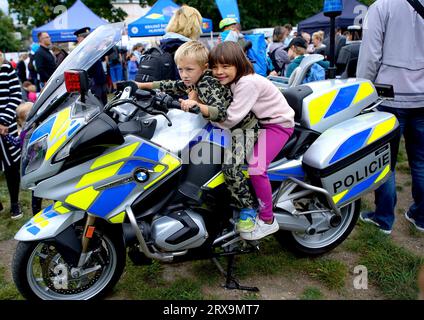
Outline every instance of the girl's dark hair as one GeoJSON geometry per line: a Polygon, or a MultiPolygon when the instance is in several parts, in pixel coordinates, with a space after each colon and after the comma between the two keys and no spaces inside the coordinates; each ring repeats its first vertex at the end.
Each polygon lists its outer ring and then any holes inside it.
{"type": "Polygon", "coordinates": [[[251,74],[255,73],[252,63],[248,60],[245,54],[238,43],[227,41],[217,45],[210,51],[209,56],[209,65],[211,69],[218,64],[224,64],[228,65],[235,66],[236,70],[236,76],[234,82],[236,82],[242,77],[251,74]]]}

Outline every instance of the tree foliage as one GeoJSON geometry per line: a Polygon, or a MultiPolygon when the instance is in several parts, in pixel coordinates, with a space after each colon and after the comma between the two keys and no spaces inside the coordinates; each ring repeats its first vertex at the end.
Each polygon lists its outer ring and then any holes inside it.
{"type": "Polygon", "coordinates": [[[13,52],[19,50],[19,41],[15,39],[15,37],[13,33],[16,31],[14,27],[12,18],[11,18],[7,16],[0,10],[0,51],[7,52],[13,52]]]}
{"type": "MultiPolygon", "coordinates": [[[[295,25],[300,21],[308,17],[321,11],[323,6],[323,0],[254,0],[238,0],[241,21],[243,29],[249,29],[261,27],[271,27],[288,23],[295,25]]],[[[20,23],[24,25],[36,26],[40,26],[53,19],[62,12],[55,12],[55,8],[61,4],[69,8],[76,0],[9,0],[9,9],[11,13],[16,13],[20,23]]],[[[124,11],[113,7],[110,0],[84,0],[84,3],[98,15],[110,22],[115,22],[125,20],[126,14],[124,11]]],[[[194,0],[174,0],[178,5],[186,4],[197,8],[203,16],[212,19],[215,31],[221,19],[219,11],[214,1],[194,0]]],[[[157,0],[141,0],[140,5],[148,5],[152,6],[157,0]]],[[[359,0],[368,6],[376,0],[359,0]]]]}
{"type": "MultiPolygon", "coordinates": [[[[75,0],[36,0],[38,1],[30,0],[9,0],[9,10],[11,14],[16,14],[19,22],[24,25],[33,26],[40,26],[52,20],[63,12],[59,8],[58,6],[63,6],[70,8],[75,2],[75,0]]],[[[111,22],[115,22],[125,20],[126,14],[123,10],[114,8],[112,5],[110,0],[84,0],[84,4],[99,16],[111,22]]]]}
{"type": "MultiPolygon", "coordinates": [[[[323,0],[238,0],[238,4],[240,13],[242,28],[246,30],[254,28],[267,27],[271,27],[288,23],[295,25],[300,21],[322,11],[323,5],[323,0]]],[[[213,20],[214,28],[216,31],[221,17],[219,11],[214,1],[194,0],[173,0],[179,4],[186,4],[197,8],[203,16],[213,20]]],[[[140,3],[152,5],[158,0],[144,0],[140,3]]],[[[368,6],[376,0],[359,0],[368,6]]]]}

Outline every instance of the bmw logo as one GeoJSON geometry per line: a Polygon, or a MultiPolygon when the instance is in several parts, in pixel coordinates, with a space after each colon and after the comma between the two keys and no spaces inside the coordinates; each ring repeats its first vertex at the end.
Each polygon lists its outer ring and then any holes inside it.
{"type": "Polygon", "coordinates": [[[134,173],[134,177],[135,181],[140,182],[138,183],[143,183],[147,181],[149,179],[150,175],[148,171],[144,169],[137,169],[134,173]]]}

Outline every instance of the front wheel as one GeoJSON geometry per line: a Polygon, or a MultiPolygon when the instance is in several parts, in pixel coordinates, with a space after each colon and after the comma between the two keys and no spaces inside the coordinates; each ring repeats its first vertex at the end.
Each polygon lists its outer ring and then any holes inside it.
{"type": "Polygon", "coordinates": [[[332,228],[325,232],[313,235],[308,235],[305,233],[281,230],[276,234],[276,238],[282,246],[286,247],[296,254],[304,256],[316,256],[321,255],[330,251],[342,243],[349,235],[353,229],[358,219],[360,213],[361,201],[357,200],[341,209],[342,220],[338,227],[332,228]]]}
{"type": "Polygon", "coordinates": [[[125,248],[119,239],[101,233],[96,230],[95,234],[90,243],[90,255],[82,269],[77,269],[65,262],[54,240],[37,242],[19,242],[14,257],[12,266],[13,278],[17,288],[26,299],[55,300],[86,300],[103,297],[118,281],[123,271],[125,264],[125,248]]]}

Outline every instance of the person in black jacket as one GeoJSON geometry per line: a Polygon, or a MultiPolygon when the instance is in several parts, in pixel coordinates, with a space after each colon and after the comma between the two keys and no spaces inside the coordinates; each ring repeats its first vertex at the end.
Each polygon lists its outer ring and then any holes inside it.
{"type": "MultiPolygon", "coordinates": [[[[88,73],[90,80],[90,89],[99,100],[105,105],[107,104],[107,79],[103,67],[101,60],[97,60],[91,67],[88,71],[88,73]]],[[[81,43],[89,34],[91,30],[89,27],[84,27],[74,32],[74,34],[77,38],[77,44],[81,43]]]]}
{"type": "Polygon", "coordinates": [[[160,65],[156,68],[166,72],[151,78],[147,81],[141,80],[147,74],[143,60],[139,64],[139,72],[136,78],[140,82],[146,82],[164,80],[179,80],[180,78],[174,59],[174,55],[178,48],[183,44],[190,41],[199,39],[202,32],[202,16],[198,10],[185,4],[176,11],[170,20],[166,28],[166,34],[162,37],[159,48],[163,51],[171,55],[167,60],[171,66],[167,68],[162,68],[163,60],[157,60],[160,65]]]}
{"type": "MultiPolygon", "coordinates": [[[[11,65],[5,60],[3,55],[0,51],[0,170],[4,171],[10,197],[11,205],[11,218],[15,220],[22,218],[23,214],[19,205],[20,173],[20,162],[21,152],[16,119],[16,109],[21,102],[22,96],[19,80],[15,71],[11,65]]],[[[4,208],[0,202],[0,211],[4,208]]]]}
{"type": "Polygon", "coordinates": [[[52,45],[51,38],[47,32],[41,32],[38,34],[38,38],[40,45],[40,47],[35,54],[34,61],[35,59],[35,67],[37,71],[39,78],[41,90],[43,88],[51,76],[54,72],[56,68],[56,59],[54,55],[50,50],[50,48],[52,45]]]}
{"type": "Polygon", "coordinates": [[[27,73],[27,67],[25,62],[28,58],[29,57],[27,53],[25,53],[20,55],[19,61],[17,65],[17,71],[18,77],[21,83],[23,83],[28,80],[27,73]]]}

